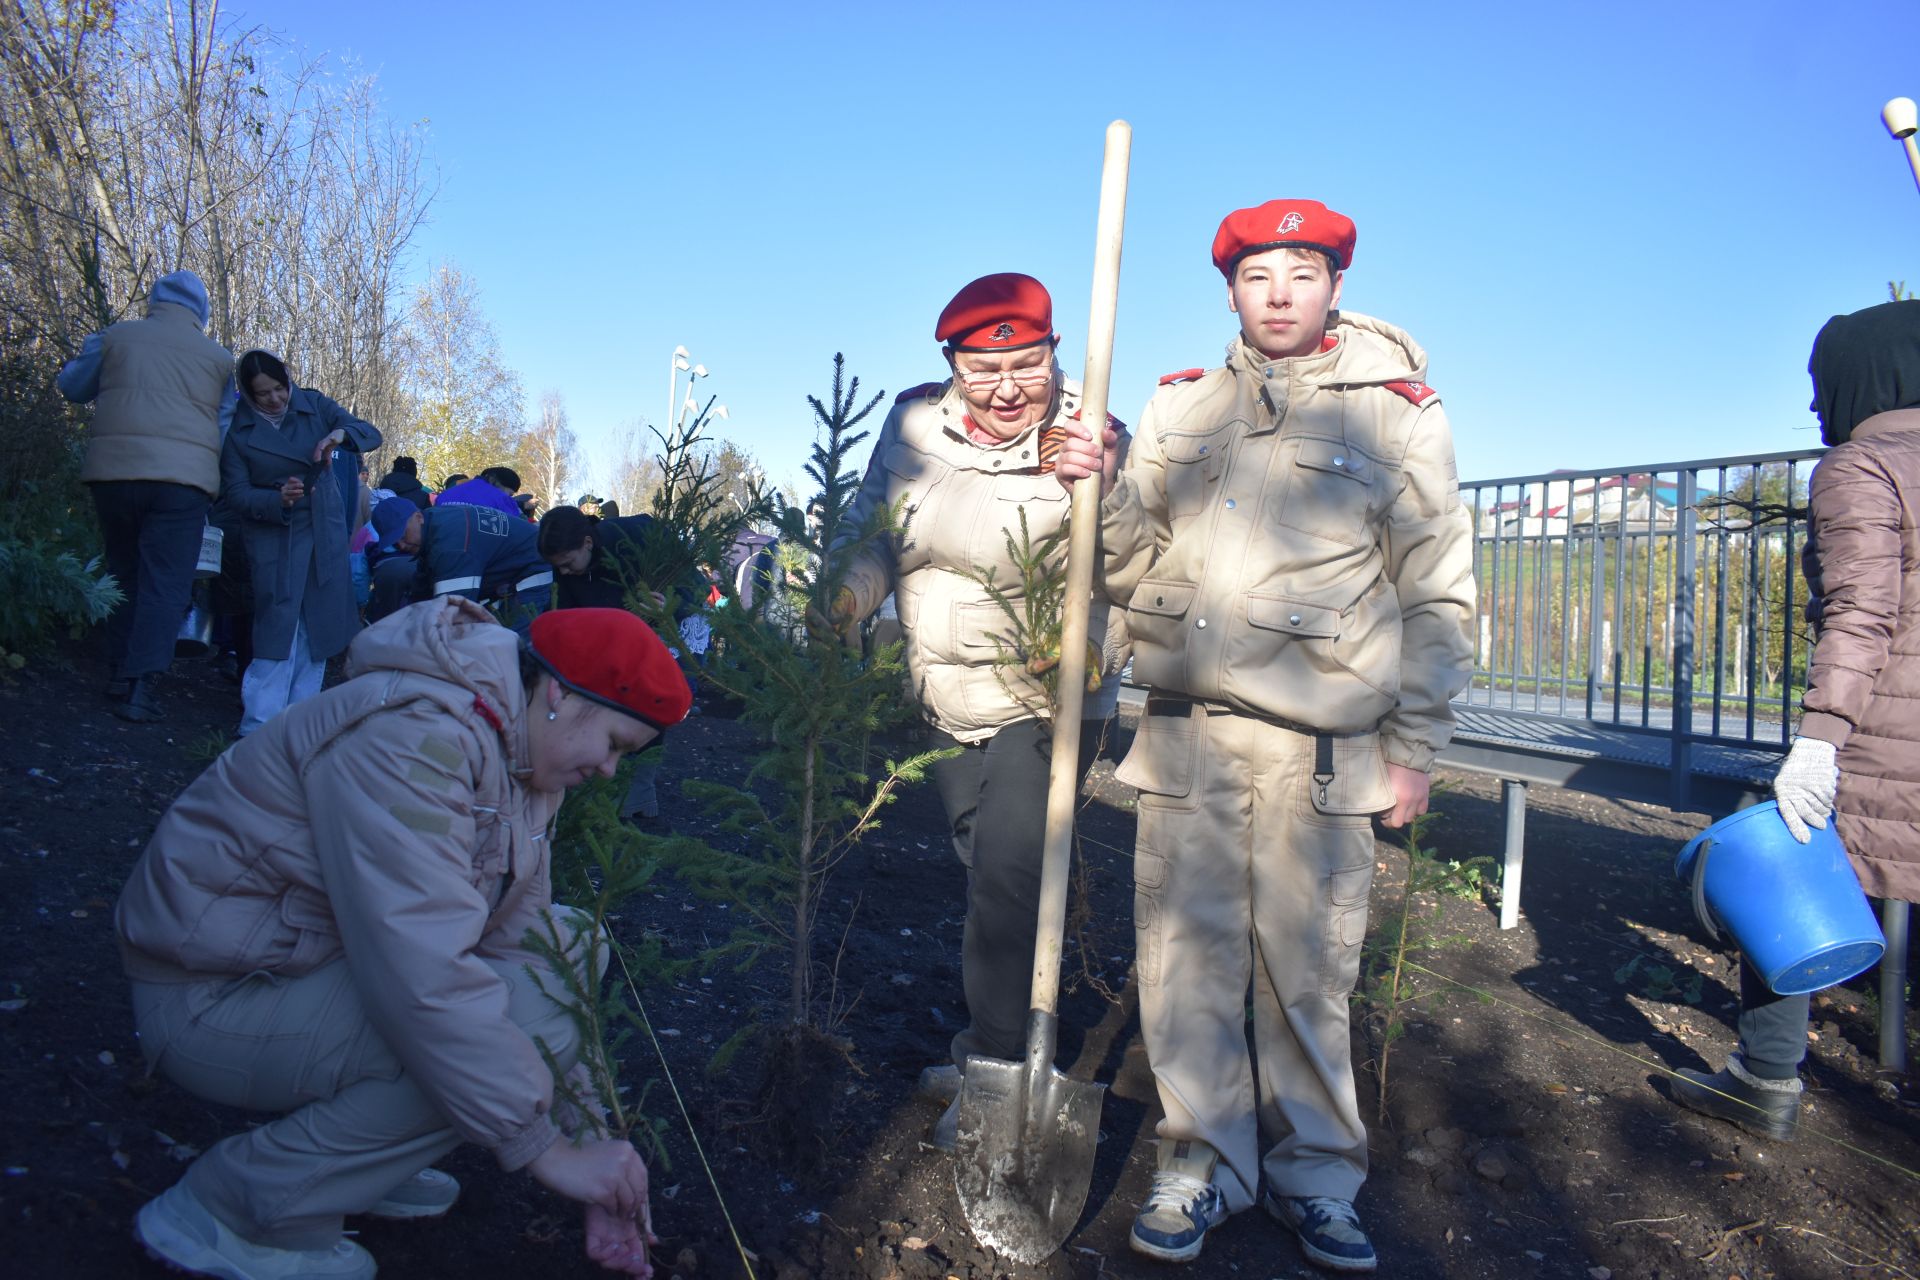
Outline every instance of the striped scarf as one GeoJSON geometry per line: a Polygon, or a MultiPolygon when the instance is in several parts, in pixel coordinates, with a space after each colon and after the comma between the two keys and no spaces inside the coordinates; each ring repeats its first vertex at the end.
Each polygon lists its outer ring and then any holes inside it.
{"type": "MultiPolygon", "coordinates": [[[[1066,438],[1066,429],[1057,424],[1042,428],[1038,437],[1039,472],[1044,475],[1053,473],[1058,454],[1066,438]]],[[[974,443],[986,446],[998,445],[1005,442],[977,425],[969,414],[962,419],[968,438],[974,443]]]]}

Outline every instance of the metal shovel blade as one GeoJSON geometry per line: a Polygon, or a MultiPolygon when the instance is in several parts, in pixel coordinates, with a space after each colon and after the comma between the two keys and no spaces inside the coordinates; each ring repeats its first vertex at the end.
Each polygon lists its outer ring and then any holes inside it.
{"type": "MultiPolygon", "coordinates": [[[[1105,1086],[1073,1080],[1052,1065],[1053,1026],[1042,1032],[1030,1027],[1028,1060],[1020,1062],[970,1056],[965,1065],[960,1098],[955,1176],[956,1190],[974,1236],[982,1243],[1029,1266],[1043,1262],[1062,1246],[1082,1212],[1090,1187],[1105,1086]]],[[[1035,1011],[1030,1017],[1052,1023],[1052,1016],[1035,1011]]]]}

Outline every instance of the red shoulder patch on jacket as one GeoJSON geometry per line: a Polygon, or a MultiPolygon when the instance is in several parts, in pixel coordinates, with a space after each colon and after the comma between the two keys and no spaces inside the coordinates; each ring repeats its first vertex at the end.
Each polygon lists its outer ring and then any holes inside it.
{"type": "Polygon", "coordinates": [[[905,403],[910,400],[923,397],[944,385],[940,382],[928,382],[908,389],[898,394],[895,401],[896,405],[905,403]]]}
{"type": "Polygon", "coordinates": [[[1416,406],[1421,405],[1439,393],[1425,382],[1408,381],[1396,381],[1383,384],[1385,388],[1404,398],[1416,406]]]}
{"type": "Polygon", "coordinates": [[[1203,376],[1206,370],[1202,368],[1196,367],[1167,374],[1160,377],[1158,381],[1159,385],[1164,386],[1195,380],[1203,376]]]}
{"type": "Polygon", "coordinates": [[[505,730],[502,720],[492,707],[481,696],[476,695],[473,701],[474,708],[494,729],[498,733],[504,735],[505,730]]]}

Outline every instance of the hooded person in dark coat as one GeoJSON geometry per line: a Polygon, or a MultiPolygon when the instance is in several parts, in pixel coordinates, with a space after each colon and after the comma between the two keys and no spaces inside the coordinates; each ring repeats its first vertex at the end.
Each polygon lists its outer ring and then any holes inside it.
{"type": "Polygon", "coordinates": [[[396,496],[404,497],[422,511],[432,505],[432,498],[418,478],[416,460],[408,456],[399,456],[394,461],[393,467],[380,481],[377,487],[388,490],[396,496]]]}
{"type": "MultiPolygon", "coordinates": [[[[1866,893],[1903,902],[1920,901],[1920,723],[1912,712],[1920,697],[1920,300],[1909,299],[1834,317],[1819,331],[1809,364],[1823,441],[1832,447],[1810,481],[1811,532],[1802,557],[1811,596],[1807,611],[1816,633],[1797,736],[1773,783],[1781,817],[1801,843],[1832,820],[1866,893]]],[[[1775,1139],[1791,1139],[1797,1126],[1802,1088],[1797,1069],[1806,1052],[1810,995],[1778,996],[1743,962],[1738,1047],[1719,1074],[1682,1070],[1674,1094],[1681,1103],[1775,1139]]]]}
{"type": "Polygon", "coordinates": [[[254,603],[252,657],[242,682],[244,710],[238,733],[243,737],[285,707],[319,691],[326,661],[345,650],[360,627],[348,553],[349,505],[357,507],[357,495],[342,495],[332,456],[336,448],[364,453],[381,445],[381,433],[322,394],[293,384],[286,367],[273,353],[256,349],[242,354],[236,375],[241,394],[221,454],[222,503],[237,515],[251,570],[254,603]]]}

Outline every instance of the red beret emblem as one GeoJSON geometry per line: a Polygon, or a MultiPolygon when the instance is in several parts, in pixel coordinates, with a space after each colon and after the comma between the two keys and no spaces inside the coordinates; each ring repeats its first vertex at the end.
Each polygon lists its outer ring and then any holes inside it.
{"type": "Polygon", "coordinates": [[[935,338],[957,350],[1008,350],[1046,341],[1052,337],[1051,297],[1037,279],[1018,273],[1000,273],[976,279],[961,289],[942,311],[935,327],[935,338]]]}
{"type": "Polygon", "coordinates": [[[1340,271],[1351,266],[1356,235],[1353,221],[1316,200],[1274,200],[1229,214],[1222,220],[1212,246],[1212,261],[1230,282],[1238,262],[1252,254],[1279,248],[1311,248],[1325,253],[1340,271]]]}

